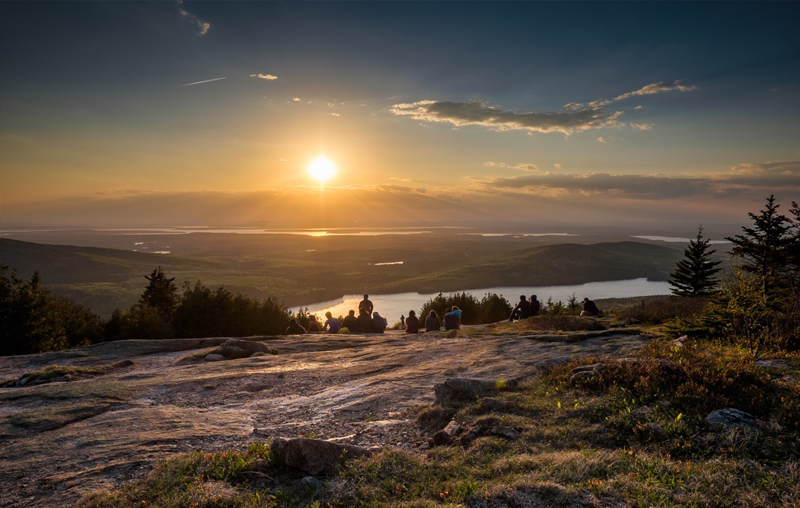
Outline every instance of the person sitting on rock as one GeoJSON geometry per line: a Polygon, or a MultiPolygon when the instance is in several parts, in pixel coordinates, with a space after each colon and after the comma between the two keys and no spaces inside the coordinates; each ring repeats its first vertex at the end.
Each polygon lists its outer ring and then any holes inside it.
{"type": "Polygon", "coordinates": [[[383,318],[377,311],[373,313],[373,317],[371,321],[371,326],[372,332],[377,333],[383,333],[387,327],[387,319],[383,318]]]}
{"type": "Polygon", "coordinates": [[[598,308],[595,303],[587,298],[584,298],[582,305],[582,311],[579,316],[598,317],[600,313],[598,308]]]}
{"type": "Polygon", "coordinates": [[[407,319],[405,319],[406,329],[405,327],[405,332],[411,334],[419,334],[419,320],[416,316],[414,310],[410,310],[409,315],[407,319]]]}
{"type": "Polygon", "coordinates": [[[289,325],[286,330],[286,335],[298,335],[307,333],[305,329],[298,323],[296,319],[291,319],[289,325]]]}
{"type": "Polygon", "coordinates": [[[525,295],[521,295],[520,300],[517,304],[512,311],[508,321],[520,320],[529,318],[531,315],[531,303],[527,300],[525,295]]]}
{"type": "Polygon", "coordinates": [[[445,330],[456,330],[460,329],[461,320],[460,319],[460,315],[455,311],[460,310],[454,307],[449,309],[444,318],[444,322],[445,330]]]}
{"type": "Polygon", "coordinates": [[[348,316],[345,317],[342,322],[342,326],[348,329],[350,333],[354,333],[358,331],[358,320],[355,315],[355,311],[350,309],[348,316]]]}
{"type": "Polygon", "coordinates": [[[372,330],[372,326],[370,314],[363,308],[361,308],[360,313],[357,319],[357,323],[356,330],[359,333],[370,333],[372,330]]]}
{"type": "Polygon", "coordinates": [[[441,324],[440,320],[437,313],[433,310],[431,310],[428,317],[426,319],[426,332],[439,331],[441,324]]]}
{"type": "Polygon", "coordinates": [[[531,316],[538,316],[541,310],[541,304],[538,300],[536,295],[531,295],[529,302],[531,307],[531,316]]]}
{"type": "Polygon", "coordinates": [[[358,306],[359,314],[362,309],[366,310],[367,314],[372,314],[374,308],[373,303],[369,300],[368,295],[369,294],[364,294],[364,299],[360,302],[359,303],[359,308],[358,306]]]}
{"type": "Polygon", "coordinates": [[[338,333],[340,326],[340,320],[333,317],[331,312],[329,311],[324,315],[328,318],[324,324],[323,329],[327,331],[327,333],[334,334],[338,333]]]}
{"type": "Polygon", "coordinates": [[[310,333],[321,332],[319,324],[316,319],[316,316],[312,314],[312,315],[309,316],[309,322],[307,330],[309,334],[310,333]]]}

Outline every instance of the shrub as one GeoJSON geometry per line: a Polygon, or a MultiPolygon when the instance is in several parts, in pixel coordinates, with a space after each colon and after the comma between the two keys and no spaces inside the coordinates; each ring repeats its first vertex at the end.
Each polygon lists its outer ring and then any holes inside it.
{"type": "Polygon", "coordinates": [[[462,324],[478,324],[491,323],[507,319],[511,312],[512,307],[507,300],[500,295],[488,293],[480,300],[471,294],[463,292],[445,296],[441,293],[424,304],[420,312],[419,316],[427,317],[431,310],[435,310],[441,320],[443,319],[446,309],[455,305],[462,309],[462,324]]]}
{"type": "Polygon", "coordinates": [[[634,319],[647,324],[661,324],[671,319],[679,319],[690,318],[703,312],[708,302],[706,297],[690,297],[662,296],[643,300],[637,305],[620,310],[608,310],[622,320],[634,319]]]}

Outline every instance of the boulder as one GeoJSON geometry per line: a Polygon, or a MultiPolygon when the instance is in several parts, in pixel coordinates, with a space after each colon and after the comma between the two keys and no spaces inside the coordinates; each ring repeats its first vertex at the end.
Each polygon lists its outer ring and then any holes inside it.
{"type": "Polygon", "coordinates": [[[234,359],[245,358],[251,356],[244,349],[234,346],[226,346],[224,345],[219,348],[216,351],[221,355],[227,359],[234,359]]]}
{"type": "Polygon", "coordinates": [[[605,363],[594,363],[596,364],[591,364],[579,366],[572,369],[572,375],[580,372],[592,372],[596,373],[602,371],[605,367],[605,363]]]}
{"type": "Polygon", "coordinates": [[[256,357],[268,356],[267,355],[267,353],[261,351],[257,351],[257,352],[251,354],[250,356],[251,358],[256,357]]]}
{"type": "Polygon", "coordinates": [[[464,448],[469,447],[473,440],[479,437],[488,436],[498,437],[512,441],[518,440],[521,436],[521,432],[511,427],[505,425],[501,425],[492,419],[476,423],[464,432],[460,439],[460,443],[464,448]]]}
{"type": "Polygon", "coordinates": [[[372,454],[369,450],[356,446],[306,438],[296,438],[294,439],[276,439],[271,442],[271,451],[275,458],[287,466],[298,469],[311,475],[316,475],[328,473],[332,471],[341,464],[344,459],[372,454]]]}
{"type": "Polygon", "coordinates": [[[480,410],[484,412],[511,412],[518,408],[517,404],[513,402],[505,401],[495,398],[488,397],[480,399],[480,410]]]}
{"type": "Polygon", "coordinates": [[[228,339],[219,347],[222,349],[233,347],[239,348],[245,352],[247,357],[257,352],[262,352],[268,354],[272,354],[273,352],[272,348],[261,342],[257,342],[243,339],[228,339]]]}
{"type": "Polygon", "coordinates": [[[203,358],[207,361],[221,361],[226,359],[223,355],[215,353],[211,353],[207,355],[203,358]]]}
{"type": "Polygon", "coordinates": [[[417,419],[417,424],[423,429],[430,432],[440,430],[446,426],[457,412],[455,409],[449,408],[432,407],[426,409],[420,413],[417,419]]]}
{"type": "Polygon", "coordinates": [[[549,373],[556,368],[565,365],[574,361],[574,358],[566,356],[561,356],[563,357],[559,357],[538,361],[534,366],[538,373],[543,375],[549,373]]]}
{"type": "Polygon", "coordinates": [[[516,380],[500,380],[465,378],[449,378],[443,383],[439,383],[434,385],[436,400],[436,404],[440,404],[456,402],[474,401],[479,398],[493,395],[503,390],[511,389],[516,387],[518,383],[516,380]]]}
{"type": "Polygon", "coordinates": [[[672,342],[672,346],[675,347],[683,347],[686,340],[688,340],[688,336],[686,335],[682,335],[684,336],[679,337],[672,342]]]}
{"type": "Polygon", "coordinates": [[[720,429],[726,429],[734,427],[742,427],[755,429],[755,420],[753,416],[743,411],[733,408],[726,408],[713,411],[706,416],[705,422],[714,427],[720,429]]]}

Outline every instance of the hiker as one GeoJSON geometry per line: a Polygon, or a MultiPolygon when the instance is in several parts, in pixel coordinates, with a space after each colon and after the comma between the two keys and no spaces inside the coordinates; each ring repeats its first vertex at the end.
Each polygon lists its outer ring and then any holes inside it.
{"type": "Polygon", "coordinates": [[[520,295],[520,300],[517,304],[512,311],[510,316],[508,320],[510,321],[526,319],[531,316],[531,303],[527,300],[525,295],[520,295]]]}
{"type": "Polygon", "coordinates": [[[296,319],[291,319],[289,325],[286,330],[286,335],[306,334],[306,330],[298,323],[296,319]]]}
{"type": "Polygon", "coordinates": [[[454,305],[452,307],[452,312],[456,314],[458,316],[459,322],[462,320],[462,311],[458,306],[454,305]]]}
{"type": "Polygon", "coordinates": [[[325,315],[327,319],[323,327],[323,331],[327,330],[327,333],[334,334],[338,333],[340,328],[340,320],[333,317],[331,312],[329,310],[325,315]]]}
{"type": "Polygon", "coordinates": [[[342,321],[342,327],[347,328],[350,333],[354,333],[358,331],[358,321],[355,315],[355,310],[350,310],[348,315],[342,321]]]}
{"type": "Polygon", "coordinates": [[[405,321],[405,332],[411,334],[419,334],[419,320],[416,316],[414,310],[409,310],[409,317],[405,321]]]}
{"type": "Polygon", "coordinates": [[[373,317],[371,321],[371,328],[374,333],[384,333],[387,326],[387,319],[383,318],[377,311],[373,313],[373,317]]]}
{"type": "Polygon", "coordinates": [[[456,312],[460,309],[454,306],[448,310],[450,311],[445,314],[444,321],[445,330],[456,330],[460,329],[460,315],[456,312]]]}
{"type": "MultiPolygon", "coordinates": [[[[400,321],[400,329],[405,329],[406,327],[406,322],[404,315],[401,314],[400,321]]],[[[410,312],[410,316],[412,315],[410,312]]]]}
{"type": "Polygon", "coordinates": [[[601,313],[595,303],[587,298],[584,298],[582,305],[582,311],[579,316],[597,317],[601,313]]]}
{"type": "Polygon", "coordinates": [[[359,315],[357,319],[356,331],[360,333],[370,333],[372,330],[372,326],[370,314],[363,308],[361,307],[359,315]]]}
{"type": "Polygon", "coordinates": [[[537,295],[531,295],[529,303],[530,303],[531,311],[531,316],[535,316],[539,315],[541,309],[541,305],[537,298],[537,295]]]}
{"type": "Polygon", "coordinates": [[[426,319],[426,332],[439,331],[441,324],[437,313],[433,310],[431,310],[428,317],[426,319]]]}
{"type": "Polygon", "coordinates": [[[362,309],[366,310],[367,314],[371,315],[373,311],[374,307],[372,302],[368,299],[368,294],[364,294],[364,299],[360,302],[359,303],[359,308],[358,306],[359,313],[360,313],[362,309]]]}
{"type": "Polygon", "coordinates": [[[312,315],[309,316],[308,333],[312,333],[319,332],[320,328],[319,324],[316,319],[316,316],[312,314],[312,315]]]}

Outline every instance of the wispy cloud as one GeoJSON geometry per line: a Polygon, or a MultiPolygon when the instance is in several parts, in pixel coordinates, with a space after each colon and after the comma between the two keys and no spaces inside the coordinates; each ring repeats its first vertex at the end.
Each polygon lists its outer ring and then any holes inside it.
{"type": "Polygon", "coordinates": [[[618,125],[617,119],[622,112],[609,112],[599,108],[594,108],[565,113],[543,112],[526,112],[520,113],[504,110],[481,101],[455,102],[425,100],[416,102],[395,104],[389,109],[394,115],[409,116],[416,120],[450,123],[457,126],[477,125],[489,127],[502,131],[509,130],[521,130],[544,133],[558,132],[567,135],[576,132],[618,125]]]}
{"type": "Polygon", "coordinates": [[[630,123],[629,126],[635,130],[643,131],[647,131],[651,130],[653,126],[652,124],[638,123],[630,123]]]}
{"type": "Polygon", "coordinates": [[[207,80],[200,81],[179,85],[181,87],[191,86],[201,84],[208,83],[212,82],[226,79],[226,77],[222,77],[218,78],[215,78],[207,80]]]}
{"type": "Polygon", "coordinates": [[[538,165],[530,163],[525,163],[509,164],[502,162],[488,161],[484,163],[484,166],[491,167],[507,168],[514,169],[527,172],[534,171],[539,171],[538,165]]]}
{"type": "MultiPolygon", "coordinates": [[[[602,107],[632,97],[650,95],[674,91],[687,92],[697,90],[696,86],[689,86],[681,84],[681,80],[674,80],[649,84],[635,91],[624,93],[612,99],[603,99],[590,102],[588,104],[578,103],[569,103],[564,106],[565,109],[572,111],[577,111],[602,107]]],[[[641,106],[637,106],[633,109],[641,109],[641,106]]]]}
{"type": "Polygon", "coordinates": [[[278,77],[274,75],[270,74],[267,74],[260,73],[256,74],[250,74],[250,77],[255,78],[263,79],[269,81],[273,81],[278,79],[278,77]]]}
{"type": "Polygon", "coordinates": [[[777,161],[762,163],[746,163],[735,166],[729,172],[710,174],[702,176],[668,176],[660,174],[620,174],[596,173],[572,174],[553,172],[512,177],[502,177],[477,181],[476,185],[481,188],[548,196],[604,196],[608,198],[644,200],[659,200],[705,196],[717,198],[733,198],[744,195],[753,196],[767,195],[777,190],[793,193],[800,192],[800,161],[777,161]]]}
{"type": "Polygon", "coordinates": [[[183,19],[184,19],[195,27],[199,36],[203,36],[207,34],[211,27],[210,23],[201,20],[196,16],[185,9],[183,5],[183,0],[176,0],[178,7],[179,12],[183,19]]]}
{"type": "Polygon", "coordinates": [[[605,144],[607,143],[607,140],[603,137],[601,136],[596,139],[596,140],[598,143],[605,144]]]}

